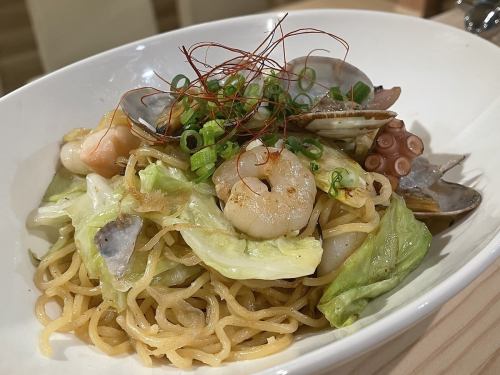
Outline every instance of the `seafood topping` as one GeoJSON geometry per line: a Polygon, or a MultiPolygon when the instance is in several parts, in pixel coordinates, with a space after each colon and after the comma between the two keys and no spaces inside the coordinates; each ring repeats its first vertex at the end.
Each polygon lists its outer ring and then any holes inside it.
{"type": "Polygon", "coordinates": [[[412,160],[422,154],[424,147],[420,138],[414,134],[407,131],[403,121],[394,118],[379,131],[375,140],[372,150],[366,158],[364,163],[366,170],[382,173],[390,180],[393,191],[397,188],[401,176],[405,176],[410,172],[412,160]]]}
{"type": "Polygon", "coordinates": [[[128,156],[130,151],[138,147],[140,143],[140,139],[131,133],[130,129],[126,126],[122,124],[108,128],[104,128],[88,135],[83,141],[79,150],[79,157],[84,164],[94,171],[105,177],[109,178],[118,173],[122,169],[116,162],[120,156],[128,156]]]}
{"type": "Polygon", "coordinates": [[[281,150],[273,147],[258,146],[235,157],[223,163],[214,173],[213,179],[218,197],[226,202],[224,210],[224,214],[235,227],[252,237],[265,239],[278,237],[302,228],[307,224],[313,208],[316,192],[314,177],[309,169],[304,167],[296,155],[286,149],[281,150]]]}
{"type": "Polygon", "coordinates": [[[298,128],[307,130],[326,138],[341,140],[355,139],[356,137],[364,135],[378,129],[395,118],[397,114],[390,111],[368,110],[355,110],[351,111],[313,112],[288,117],[288,123],[292,126],[297,126],[298,128]]]}
{"type": "Polygon", "coordinates": [[[139,216],[131,215],[120,215],[117,219],[106,224],[95,234],[94,241],[106,263],[109,271],[115,276],[120,277],[124,274],[128,263],[134,249],[137,237],[142,227],[142,220],[139,216]]]}
{"type": "Polygon", "coordinates": [[[408,175],[401,178],[397,193],[404,197],[408,207],[413,210],[416,217],[450,216],[462,214],[472,210],[480,204],[481,200],[481,195],[474,189],[458,184],[449,182],[442,179],[442,176],[449,170],[460,164],[466,158],[463,156],[452,160],[440,166],[432,164],[423,157],[419,157],[414,160],[411,171],[408,175]]]}
{"type": "Polygon", "coordinates": [[[285,74],[283,85],[289,86],[288,91],[293,98],[299,95],[306,95],[316,102],[329,93],[331,88],[341,95],[345,95],[347,100],[351,99],[358,104],[366,104],[374,98],[374,88],[372,83],[366,74],[356,67],[340,59],[320,56],[304,56],[295,59],[287,63],[287,74],[285,74]],[[360,96],[356,98],[353,88],[357,85],[363,85],[364,90],[359,90],[360,96]]]}
{"type": "Polygon", "coordinates": [[[374,98],[367,106],[368,109],[372,109],[385,110],[389,108],[396,102],[399,97],[401,93],[401,87],[394,87],[390,89],[385,89],[381,86],[377,86],[374,91],[375,93],[374,98]]]}

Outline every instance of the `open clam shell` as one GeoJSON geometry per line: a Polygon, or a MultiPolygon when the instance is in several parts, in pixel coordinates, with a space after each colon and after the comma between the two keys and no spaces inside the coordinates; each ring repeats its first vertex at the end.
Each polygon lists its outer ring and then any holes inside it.
{"type": "Polygon", "coordinates": [[[410,174],[401,178],[397,193],[401,195],[405,200],[408,208],[412,210],[417,218],[451,217],[463,214],[473,210],[478,207],[482,199],[481,194],[472,188],[443,180],[442,177],[445,173],[463,161],[466,157],[460,157],[440,166],[431,164],[428,160],[422,157],[419,157],[414,160],[410,174]]]}
{"type": "Polygon", "coordinates": [[[358,68],[351,64],[341,59],[323,56],[302,56],[289,61],[286,66],[287,73],[282,77],[282,84],[290,94],[293,97],[302,93],[306,93],[315,101],[320,99],[327,94],[331,87],[338,87],[341,92],[345,93],[352,89],[355,84],[360,81],[366,84],[370,88],[370,93],[361,104],[366,104],[372,100],[374,96],[374,86],[368,76],[358,68]],[[301,72],[307,68],[314,72],[315,77],[313,82],[305,88],[301,83],[301,72]]]}
{"type": "Polygon", "coordinates": [[[455,216],[466,213],[473,210],[478,207],[482,199],[480,193],[473,189],[456,183],[452,183],[441,179],[426,189],[415,188],[406,190],[401,190],[400,193],[405,200],[407,205],[413,212],[417,218],[427,218],[447,216],[455,216]]]}
{"type": "Polygon", "coordinates": [[[162,92],[153,88],[140,88],[131,90],[123,95],[120,105],[123,111],[132,123],[133,130],[138,133],[141,137],[149,140],[153,142],[159,141],[165,138],[164,136],[165,130],[160,123],[163,114],[175,103],[175,99],[170,94],[162,92]]]}
{"type": "Polygon", "coordinates": [[[327,138],[338,139],[352,139],[362,135],[367,134],[383,126],[397,116],[395,112],[384,110],[349,110],[347,111],[315,112],[291,116],[287,117],[287,125],[310,131],[327,138]]]}

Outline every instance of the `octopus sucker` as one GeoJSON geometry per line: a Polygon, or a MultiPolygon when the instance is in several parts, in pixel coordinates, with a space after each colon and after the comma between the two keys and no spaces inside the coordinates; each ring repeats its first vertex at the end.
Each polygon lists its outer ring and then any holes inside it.
{"type": "Polygon", "coordinates": [[[417,136],[411,132],[407,131],[403,121],[398,119],[393,119],[379,130],[374,142],[371,150],[365,160],[364,165],[367,170],[380,173],[386,176],[391,183],[393,190],[397,189],[401,177],[410,173],[412,162],[415,158],[423,153],[424,147],[422,140],[417,136]]]}

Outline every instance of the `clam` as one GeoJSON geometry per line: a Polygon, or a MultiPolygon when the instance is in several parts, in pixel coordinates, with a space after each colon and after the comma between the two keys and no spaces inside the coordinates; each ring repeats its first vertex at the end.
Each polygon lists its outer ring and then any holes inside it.
{"type": "Polygon", "coordinates": [[[146,87],[131,90],[124,94],[121,100],[120,105],[123,111],[129,119],[135,132],[136,132],[142,137],[154,143],[168,138],[164,134],[172,134],[174,130],[178,128],[180,124],[178,118],[180,114],[175,113],[176,107],[176,101],[173,96],[153,88],[146,87]]]}
{"type": "Polygon", "coordinates": [[[289,116],[286,123],[313,132],[324,137],[342,140],[351,140],[370,133],[386,124],[396,117],[396,113],[387,110],[397,99],[401,91],[398,87],[386,91],[381,87],[375,87],[366,74],[356,67],[340,59],[317,56],[303,56],[288,62],[286,72],[282,76],[282,84],[295,100],[303,102],[307,100],[312,104],[310,112],[289,116]],[[357,85],[363,86],[363,94],[359,97],[356,90],[357,85]],[[332,88],[336,90],[337,98],[328,95],[332,88]]]}
{"type": "Polygon", "coordinates": [[[369,93],[360,104],[365,105],[374,99],[374,85],[365,73],[356,67],[340,59],[321,56],[304,56],[292,60],[286,64],[286,72],[282,77],[282,85],[290,94],[292,98],[305,93],[313,99],[319,99],[325,96],[332,87],[338,87],[340,92],[344,94],[349,92],[357,82],[362,82],[368,86],[369,93]]]}
{"type": "Polygon", "coordinates": [[[352,139],[369,133],[380,128],[392,120],[398,115],[394,112],[385,110],[347,110],[345,111],[324,111],[312,112],[299,115],[289,116],[287,119],[287,124],[301,128],[315,133],[321,136],[328,138],[344,140],[352,139]]]}
{"type": "Polygon", "coordinates": [[[446,181],[442,178],[445,173],[462,162],[465,158],[465,155],[459,158],[451,160],[443,165],[439,166],[432,164],[424,157],[418,157],[413,162],[411,172],[400,179],[399,186],[396,192],[404,197],[407,205],[414,213],[416,217],[421,218],[449,217],[455,216],[469,212],[478,207],[482,199],[480,193],[473,189],[459,184],[446,181]]]}
{"type": "Polygon", "coordinates": [[[349,102],[360,109],[369,109],[384,110],[390,108],[397,100],[401,93],[401,87],[394,87],[390,89],[384,89],[383,86],[374,86],[371,80],[365,73],[355,66],[343,60],[335,58],[320,56],[303,56],[290,61],[286,66],[286,72],[282,76],[282,85],[290,94],[294,98],[301,94],[307,93],[315,102],[326,96],[332,87],[337,87],[340,93],[345,94],[349,93],[358,82],[364,83],[369,91],[365,98],[358,103],[349,102]],[[314,71],[314,80],[308,80],[307,67],[310,72],[314,71]]]}

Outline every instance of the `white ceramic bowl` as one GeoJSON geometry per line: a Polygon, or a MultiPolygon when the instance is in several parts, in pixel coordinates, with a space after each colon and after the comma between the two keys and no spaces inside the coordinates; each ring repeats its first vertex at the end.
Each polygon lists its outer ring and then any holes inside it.
{"type": "MultiPolygon", "coordinates": [[[[407,328],[431,312],[464,287],[498,256],[500,249],[500,196],[497,192],[500,181],[498,169],[500,134],[500,48],[465,32],[421,19],[374,12],[316,10],[289,14],[284,26],[286,30],[310,26],[330,31],[346,39],[351,47],[348,60],[365,71],[376,84],[400,85],[404,92],[394,108],[410,128],[425,140],[426,152],[441,160],[451,155],[470,154],[461,171],[455,171],[451,177],[479,189],[485,198],[478,210],[457,225],[435,237],[430,250],[422,265],[395,290],[372,301],[358,322],[346,329],[332,330],[302,338],[284,352],[262,359],[231,364],[215,369],[200,367],[191,372],[198,374],[240,374],[260,371],[264,374],[298,374],[313,373],[356,356],[407,328]]],[[[0,374],[78,374],[99,373],[169,374],[181,372],[171,367],[144,369],[136,356],[111,358],[67,335],[58,335],[52,341],[56,355],[51,359],[43,358],[37,350],[37,337],[42,328],[34,317],[33,306],[38,293],[32,282],[33,269],[28,258],[27,248],[44,246],[27,234],[24,223],[28,214],[38,203],[54,171],[58,155],[58,145],[62,135],[73,127],[94,127],[103,113],[116,106],[121,94],[128,89],[144,85],[163,85],[154,75],[153,69],[168,78],[178,73],[191,74],[177,47],[208,39],[251,50],[274,24],[279,14],[268,14],[227,20],[179,30],[127,45],[85,60],[53,73],[22,88],[0,100],[2,134],[0,192],[2,212],[0,230],[2,242],[2,260],[0,264],[0,294],[3,306],[0,310],[0,374]]],[[[302,37],[287,42],[287,58],[307,54],[312,48],[326,48],[339,57],[343,51],[338,45],[325,38],[302,37]]],[[[215,62],[220,56],[215,53],[211,57],[215,62]]]]}

